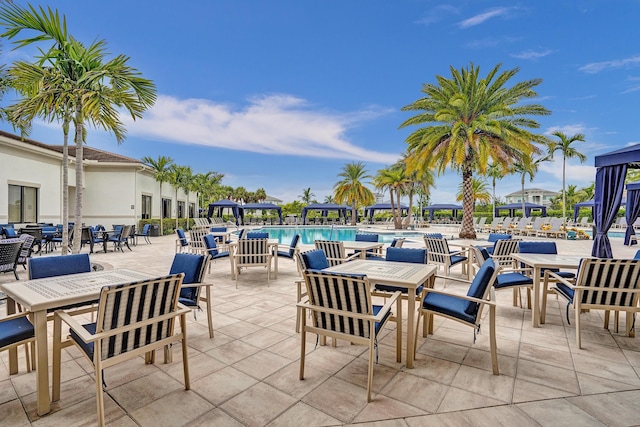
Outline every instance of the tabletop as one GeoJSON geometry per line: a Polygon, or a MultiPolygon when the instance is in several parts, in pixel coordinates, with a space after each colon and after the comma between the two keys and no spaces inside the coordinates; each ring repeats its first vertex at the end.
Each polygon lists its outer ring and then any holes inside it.
{"type": "Polygon", "coordinates": [[[362,274],[366,274],[370,282],[383,284],[414,285],[419,285],[425,282],[431,275],[435,274],[437,267],[433,265],[398,262],[367,260],[355,260],[324,269],[327,271],[332,272],[362,274]]]}
{"type": "Polygon", "coordinates": [[[103,286],[127,283],[155,277],[148,274],[136,271],[124,269],[116,269],[52,277],[1,284],[0,288],[17,302],[33,311],[43,310],[87,301],[98,297],[103,286]]]}
{"type": "Polygon", "coordinates": [[[555,254],[524,253],[513,253],[512,257],[517,260],[529,265],[534,266],[566,268],[577,267],[579,264],[581,259],[586,258],[591,258],[590,256],[555,254]]]}

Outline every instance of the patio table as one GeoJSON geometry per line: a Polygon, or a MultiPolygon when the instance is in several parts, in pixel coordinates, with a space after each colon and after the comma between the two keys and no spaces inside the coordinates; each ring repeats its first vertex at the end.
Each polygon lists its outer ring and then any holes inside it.
{"type": "MultiPolygon", "coordinates": [[[[532,326],[538,328],[540,323],[544,323],[541,319],[541,305],[540,301],[541,283],[542,278],[541,273],[542,269],[547,268],[572,269],[577,269],[579,265],[580,260],[590,256],[550,254],[524,253],[512,253],[513,259],[533,268],[533,291],[532,314],[532,326]]],[[[546,294],[547,290],[543,289],[545,300],[546,302],[546,294]]]]}
{"type": "Polygon", "coordinates": [[[463,251],[467,251],[467,277],[470,282],[472,279],[473,271],[472,267],[473,265],[474,253],[470,250],[472,246],[485,247],[490,247],[494,245],[494,242],[489,242],[485,240],[463,239],[453,239],[447,240],[448,246],[459,247],[463,251]]]}
{"type": "MultiPolygon", "coordinates": [[[[427,287],[433,287],[435,280],[435,275],[437,267],[433,265],[359,259],[329,267],[324,271],[352,274],[365,274],[372,285],[379,284],[396,286],[408,289],[407,297],[408,305],[407,333],[406,356],[406,368],[413,368],[414,356],[414,328],[416,309],[416,301],[420,301],[420,295],[416,295],[416,289],[425,282],[427,287]]],[[[400,314],[397,321],[398,335],[402,336],[402,318],[400,314]]]]}
{"type": "Polygon", "coordinates": [[[375,251],[375,253],[380,254],[384,243],[378,242],[356,241],[343,241],[343,245],[345,249],[349,249],[358,250],[361,258],[366,260],[366,254],[368,250],[375,251]]]}
{"type": "MultiPolygon", "coordinates": [[[[102,287],[129,283],[154,277],[146,273],[125,269],[116,269],[52,277],[2,284],[0,288],[7,296],[7,314],[15,313],[17,303],[33,313],[36,347],[36,377],[37,411],[38,415],[44,415],[50,412],[49,378],[47,326],[47,311],[69,305],[92,301],[98,299],[102,287]]],[[[17,350],[9,353],[10,363],[10,373],[17,373],[17,350]]]]}

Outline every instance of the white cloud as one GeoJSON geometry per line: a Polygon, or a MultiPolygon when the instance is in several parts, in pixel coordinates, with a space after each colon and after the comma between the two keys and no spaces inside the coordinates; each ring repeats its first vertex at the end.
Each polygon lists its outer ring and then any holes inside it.
{"type": "Polygon", "coordinates": [[[424,17],[417,21],[418,24],[429,25],[440,21],[444,19],[446,15],[459,13],[459,9],[453,6],[447,5],[440,5],[435,7],[430,11],[428,15],[424,17]]]}
{"type": "Polygon", "coordinates": [[[565,134],[570,136],[578,133],[582,133],[584,134],[587,129],[583,124],[569,124],[571,125],[557,126],[553,126],[547,129],[545,133],[546,135],[551,136],[555,132],[559,131],[565,134]]]}
{"type": "Polygon", "coordinates": [[[185,144],[191,144],[268,154],[359,160],[391,164],[399,159],[399,153],[388,153],[373,151],[352,144],[345,135],[349,129],[387,113],[390,111],[373,107],[350,113],[335,113],[311,109],[305,100],[292,96],[279,94],[253,98],[242,108],[203,99],[182,99],[161,95],[152,109],[146,113],[144,119],[134,122],[124,115],[121,115],[130,134],[146,138],[185,144]]]}
{"type": "MultiPolygon", "coordinates": [[[[582,164],[573,159],[567,159],[566,168],[566,185],[575,185],[579,188],[585,187],[591,184],[591,182],[595,181],[596,169],[592,162],[590,165],[588,160],[582,164]]],[[[558,189],[561,189],[562,185],[562,158],[557,156],[555,162],[544,162],[539,167],[539,172],[544,172],[556,178],[557,180],[558,189]]]]}
{"type": "Polygon", "coordinates": [[[511,54],[511,56],[518,59],[529,60],[536,60],[554,53],[554,50],[548,50],[540,51],[528,50],[515,54],[511,54]]]}
{"type": "Polygon", "coordinates": [[[468,28],[474,26],[479,25],[492,18],[503,16],[507,14],[510,10],[510,8],[506,8],[498,8],[492,9],[459,22],[458,25],[461,28],[468,28]]]}
{"type": "Polygon", "coordinates": [[[636,55],[631,57],[622,59],[606,61],[590,63],[583,66],[578,69],[581,71],[591,74],[597,73],[609,69],[613,69],[625,67],[630,66],[640,65],[640,55],[636,55]]]}

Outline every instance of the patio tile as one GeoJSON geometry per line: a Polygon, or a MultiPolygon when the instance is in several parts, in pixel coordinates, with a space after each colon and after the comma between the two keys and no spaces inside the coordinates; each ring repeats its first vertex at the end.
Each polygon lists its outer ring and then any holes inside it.
{"type": "Polygon", "coordinates": [[[462,366],[453,381],[451,385],[460,389],[475,393],[501,401],[505,403],[510,403],[512,398],[514,378],[504,375],[493,375],[492,372],[478,369],[472,367],[462,366]]]}
{"type": "Polygon", "coordinates": [[[507,405],[487,408],[464,411],[444,413],[420,417],[407,418],[406,420],[410,427],[419,427],[427,425],[431,427],[449,427],[473,425],[475,427],[491,427],[502,426],[506,427],[515,426],[521,427],[534,426],[540,426],[528,416],[528,415],[515,406],[505,406],[507,405]]]}
{"type": "Polygon", "coordinates": [[[193,421],[188,424],[189,427],[207,427],[211,426],[222,427],[243,427],[243,424],[236,420],[232,417],[223,411],[219,409],[214,409],[204,414],[197,419],[193,421]]]}
{"type": "Polygon", "coordinates": [[[184,389],[184,384],[173,378],[161,371],[156,371],[155,373],[134,380],[117,387],[108,389],[109,394],[126,410],[130,412],[149,404],[165,395],[180,389],[184,389]]]}
{"type": "Polygon", "coordinates": [[[215,405],[219,405],[230,398],[238,394],[257,383],[257,380],[231,367],[227,367],[202,378],[192,381],[191,389],[215,405]]]}
{"type": "Polygon", "coordinates": [[[264,350],[254,354],[232,365],[235,368],[253,377],[261,380],[281,369],[289,364],[294,363],[288,359],[268,351],[264,350]]]}
{"type": "Polygon", "coordinates": [[[573,393],[524,380],[516,379],[514,385],[514,391],[512,403],[517,403],[542,400],[562,398],[565,397],[575,396],[577,393],[573,393]]]}
{"type": "Polygon", "coordinates": [[[439,383],[423,378],[405,372],[401,372],[393,378],[381,392],[381,394],[385,395],[428,412],[433,413],[437,410],[448,389],[448,387],[439,383]]]}
{"type": "Polygon", "coordinates": [[[302,420],[304,420],[304,425],[310,427],[333,426],[340,426],[344,424],[336,419],[302,402],[299,402],[267,425],[270,427],[296,427],[300,426],[302,420]]]}
{"type": "MultiPolygon", "coordinates": [[[[305,396],[301,401],[339,420],[344,423],[352,422],[355,417],[362,411],[367,404],[367,396],[366,389],[336,378],[330,378],[305,396]]],[[[373,395],[374,400],[377,397],[373,395]]]]}
{"type": "Polygon", "coordinates": [[[258,383],[232,398],[221,405],[222,409],[247,426],[263,426],[279,416],[289,408],[296,404],[297,400],[272,387],[263,383],[258,383]]]}
{"type": "Polygon", "coordinates": [[[640,407],[637,403],[640,398],[640,391],[636,390],[624,392],[611,393],[600,395],[572,397],[567,400],[603,423],[607,425],[631,426],[638,425],[640,418],[640,407]]]}
{"type": "Polygon", "coordinates": [[[195,392],[182,389],[174,391],[161,397],[146,405],[130,413],[133,419],[142,426],[173,427],[173,426],[190,425],[189,423],[214,408],[211,404],[205,400],[195,392]]]}
{"type": "Polygon", "coordinates": [[[601,422],[576,406],[563,399],[519,404],[518,408],[522,410],[534,420],[542,426],[572,427],[578,425],[582,427],[592,427],[605,426],[601,422]]]}
{"type": "Polygon", "coordinates": [[[8,426],[22,427],[23,426],[29,426],[30,424],[29,420],[22,406],[22,403],[17,398],[12,400],[0,403],[0,414],[2,414],[2,423],[8,426]]]}
{"type": "Polygon", "coordinates": [[[260,349],[256,347],[239,340],[234,340],[206,352],[206,354],[217,359],[222,362],[228,364],[233,364],[253,354],[257,353],[260,349]]]}
{"type": "Polygon", "coordinates": [[[353,422],[356,423],[368,423],[368,425],[391,425],[406,426],[406,424],[402,419],[403,417],[425,415],[425,411],[402,402],[380,394],[378,394],[357,416],[353,422]],[[386,419],[387,421],[383,424],[386,419]]]}
{"type": "Polygon", "coordinates": [[[540,363],[523,360],[519,360],[518,364],[517,379],[523,380],[554,388],[576,394],[580,393],[578,382],[574,371],[570,369],[565,369],[540,363]]]}

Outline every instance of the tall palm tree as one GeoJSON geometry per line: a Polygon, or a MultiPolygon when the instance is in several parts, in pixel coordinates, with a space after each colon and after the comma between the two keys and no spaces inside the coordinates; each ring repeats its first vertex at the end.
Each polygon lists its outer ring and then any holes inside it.
{"type": "Polygon", "coordinates": [[[262,202],[267,198],[267,194],[264,188],[258,188],[255,192],[256,202],[262,202]]]}
{"type": "Polygon", "coordinates": [[[316,196],[312,193],[310,186],[309,188],[303,189],[303,194],[298,196],[305,205],[311,204],[316,196]]]}
{"type": "Polygon", "coordinates": [[[358,205],[367,205],[372,204],[375,198],[371,190],[365,186],[364,180],[372,177],[366,172],[365,165],[361,162],[352,162],[343,166],[342,171],[337,175],[342,179],[334,185],[334,196],[337,203],[346,203],[352,207],[351,225],[356,225],[357,219],[357,213],[358,205]]]}
{"type": "MultiPolygon", "coordinates": [[[[130,57],[119,55],[105,63],[106,43],[102,40],[95,41],[87,47],[67,33],[66,18],[60,19],[58,12],[48,8],[21,7],[14,3],[5,3],[0,9],[0,25],[5,27],[4,37],[14,39],[23,31],[34,30],[36,35],[14,41],[17,47],[48,41],[53,43],[48,51],[41,50],[43,56],[38,60],[55,70],[52,75],[58,77],[40,87],[36,91],[43,91],[49,101],[45,107],[48,116],[54,111],[61,109],[71,117],[75,128],[76,190],[76,199],[75,222],[81,225],[83,210],[83,145],[86,140],[86,123],[106,130],[114,135],[118,143],[124,141],[126,130],[120,118],[120,110],[126,110],[133,119],[142,118],[143,112],[154,104],[156,99],[156,87],[151,81],[143,78],[138,70],[127,65],[130,57]]],[[[74,233],[73,251],[77,253],[80,249],[81,233],[74,233]]]]}
{"type": "Polygon", "coordinates": [[[387,168],[379,170],[377,174],[373,179],[374,186],[378,189],[383,190],[389,190],[392,217],[393,219],[395,229],[402,229],[401,206],[401,198],[404,187],[407,181],[407,177],[404,169],[396,166],[392,166],[387,168]]]}
{"type": "Polygon", "coordinates": [[[586,156],[570,145],[578,141],[584,142],[586,137],[581,133],[577,133],[570,137],[560,131],[557,131],[552,134],[557,137],[560,141],[551,141],[548,146],[548,151],[551,159],[553,159],[554,154],[556,151],[560,151],[563,157],[562,176],[562,199],[563,223],[566,227],[566,162],[567,158],[578,158],[582,164],[586,160],[586,156]]]}
{"type": "Polygon", "coordinates": [[[496,201],[496,180],[501,179],[505,175],[505,171],[497,163],[493,162],[488,165],[486,176],[491,178],[492,186],[492,198],[493,204],[492,215],[495,215],[496,201]]]}
{"type": "Polygon", "coordinates": [[[524,156],[521,160],[515,163],[512,167],[512,173],[520,174],[521,180],[521,192],[522,212],[523,218],[525,215],[525,179],[528,174],[531,182],[532,182],[538,170],[541,163],[549,160],[549,156],[540,157],[536,159],[534,159],[528,156],[524,156]]]}
{"type": "Polygon", "coordinates": [[[324,201],[324,203],[330,204],[334,204],[335,203],[335,199],[334,198],[332,194],[325,196],[324,201]]]}
{"type": "Polygon", "coordinates": [[[175,193],[176,206],[175,227],[176,229],[179,228],[179,213],[177,208],[178,206],[178,189],[184,188],[187,178],[191,171],[189,167],[172,164],[169,171],[168,177],[168,181],[173,188],[175,193]]]}
{"type": "Polygon", "coordinates": [[[185,207],[187,222],[187,228],[189,225],[190,216],[189,207],[189,197],[191,190],[195,191],[194,186],[193,172],[190,166],[183,166],[183,176],[180,187],[186,195],[186,203],[185,207]]]}
{"type": "Polygon", "coordinates": [[[402,111],[415,111],[420,112],[402,123],[400,127],[429,125],[412,132],[406,139],[410,153],[417,159],[434,166],[440,174],[449,167],[461,173],[464,191],[463,206],[463,221],[460,232],[460,238],[476,238],[473,223],[472,179],[475,170],[484,175],[490,159],[506,168],[523,156],[528,156],[540,150],[531,142],[546,142],[546,137],[527,130],[539,128],[539,124],[528,116],[550,114],[548,110],[538,104],[523,104],[523,100],[537,96],[534,88],[542,82],[540,78],[517,83],[510,87],[505,86],[520,69],[500,72],[501,64],[496,65],[484,78],[480,77],[480,69],[471,63],[469,67],[457,70],[450,66],[451,78],[437,76],[438,84],[424,84],[422,90],[425,96],[404,107],[402,111]]]}
{"type": "MultiPolygon", "coordinates": [[[[487,203],[491,201],[491,195],[487,189],[488,185],[486,181],[474,178],[472,180],[472,189],[474,205],[478,201],[487,203]]],[[[456,201],[462,201],[464,196],[463,186],[461,183],[458,188],[458,193],[456,197],[456,201]]]]}
{"type": "Polygon", "coordinates": [[[143,163],[153,169],[154,174],[154,178],[159,184],[159,213],[160,221],[162,221],[162,189],[163,183],[168,181],[171,166],[173,165],[173,159],[167,156],[158,156],[157,160],[149,156],[144,156],[141,160],[143,163]]]}

